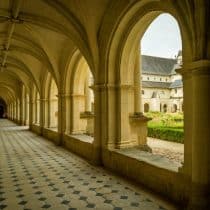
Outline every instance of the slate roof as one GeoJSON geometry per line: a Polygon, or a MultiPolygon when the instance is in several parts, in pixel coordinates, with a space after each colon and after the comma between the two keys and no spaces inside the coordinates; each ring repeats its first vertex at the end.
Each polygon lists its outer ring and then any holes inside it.
{"type": "Polygon", "coordinates": [[[172,83],[166,82],[162,82],[148,81],[142,81],[142,87],[145,88],[170,88],[171,84],[172,83]]]}
{"type": "Polygon", "coordinates": [[[171,82],[170,88],[174,88],[183,87],[183,83],[182,80],[175,80],[172,84],[171,82]]]}
{"type": "Polygon", "coordinates": [[[165,75],[171,75],[171,73],[174,73],[175,68],[176,68],[180,65],[177,65],[177,60],[175,59],[164,58],[151,56],[146,55],[142,55],[141,60],[142,58],[142,73],[145,74],[165,75]]]}

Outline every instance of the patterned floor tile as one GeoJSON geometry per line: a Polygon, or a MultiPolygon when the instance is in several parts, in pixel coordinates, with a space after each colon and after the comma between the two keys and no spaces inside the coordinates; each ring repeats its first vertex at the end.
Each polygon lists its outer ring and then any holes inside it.
{"type": "Polygon", "coordinates": [[[0,209],[13,210],[42,210],[46,209],[53,210],[85,210],[89,209],[112,210],[171,210],[176,208],[169,207],[162,201],[131,184],[123,179],[116,176],[102,168],[93,166],[89,164],[84,160],[80,158],[61,147],[57,147],[50,142],[39,136],[27,130],[27,127],[23,127],[17,126],[13,123],[7,120],[0,120],[0,209]]]}

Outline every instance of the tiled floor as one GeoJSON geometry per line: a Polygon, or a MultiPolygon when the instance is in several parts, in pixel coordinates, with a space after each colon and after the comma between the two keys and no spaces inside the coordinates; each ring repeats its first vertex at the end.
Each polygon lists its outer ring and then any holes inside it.
{"type": "Polygon", "coordinates": [[[80,210],[87,209],[110,210],[135,210],[139,209],[144,210],[152,210],[175,209],[159,199],[102,168],[89,165],[87,162],[66,150],[60,147],[56,147],[52,143],[33,133],[26,130],[26,128],[18,126],[7,120],[0,120],[0,209],[13,210],[37,210],[41,209],[60,210],[80,210]]]}

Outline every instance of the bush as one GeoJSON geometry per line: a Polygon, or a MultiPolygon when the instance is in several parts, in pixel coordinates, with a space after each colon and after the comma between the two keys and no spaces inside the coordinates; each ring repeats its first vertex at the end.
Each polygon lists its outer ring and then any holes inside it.
{"type": "Polygon", "coordinates": [[[184,133],[183,129],[179,129],[163,127],[148,127],[148,136],[151,137],[165,140],[174,142],[183,143],[184,143],[184,133]]]}

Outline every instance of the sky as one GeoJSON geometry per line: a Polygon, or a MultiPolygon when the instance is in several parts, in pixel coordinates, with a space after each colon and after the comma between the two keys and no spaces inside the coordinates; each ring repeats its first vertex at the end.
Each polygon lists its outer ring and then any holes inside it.
{"type": "Polygon", "coordinates": [[[177,21],[171,15],[167,14],[162,14],[159,16],[152,22],[143,36],[141,42],[141,54],[146,55],[150,55],[159,57],[174,58],[176,54],[177,55],[178,51],[182,49],[181,37],[179,27],[177,21]]]}

